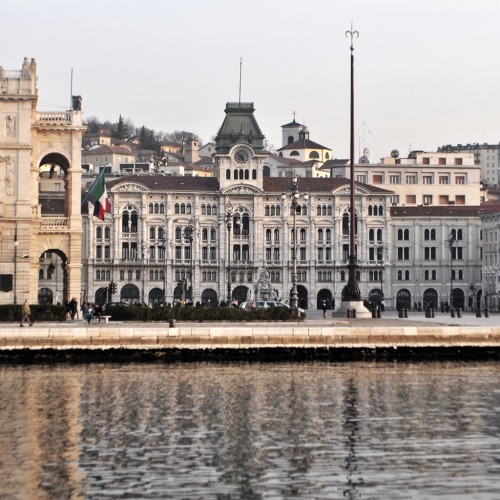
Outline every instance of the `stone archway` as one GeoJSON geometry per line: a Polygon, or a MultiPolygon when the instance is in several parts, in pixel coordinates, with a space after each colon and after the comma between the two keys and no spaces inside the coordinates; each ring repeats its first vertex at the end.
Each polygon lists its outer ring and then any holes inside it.
{"type": "Polygon", "coordinates": [[[430,289],[426,289],[423,294],[423,300],[424,308],[426,309],[430,307],[437,311],[438,307],[438,293],[435,289],[431,288],[430,289]]]}
{"type": "Polygon", "coordinates": [[[214,307],[218,305],[218,296],[216,291],[212,289],[204,289],[201,296],[202,305],[204,305],[207,307],[214,307]]]}
{"type": "Polygon", "coordinates": [[[248,293],[248,288],[245,286],[241,285],[233,289],[232,294],[232,298],[236,300],[237,300],[238,304],[245,301],[247,297],[248,293]]]}
{"type": "Polygon", "coordinates": [[[95,292],[94,301],[95,304],[99,304],[103,305],[107,303],[108,301],[108,288],[106,287],[101,287],[95,292]]]}
{"type": "Polygon", "coordinates": [[[397,310],[404,309],[412,310],[411,309],[411,292],[406,289],[402,289],[397,292],[396,299],[396,306],[397,310]]]}
{"type": "MultiPolygon", "coordinates": [[[[303,309],[308,309],[308,292],[306,288],[302,285],[298,285],[297,287],[298,299],[298,307],[302,308],[303,309]]],[[[292,293],[292,289],[290,289],[289,300],[289,304],[291,303],[292,293]]]]}
{"type": "Polygon", "coordinates": [[[139,288],[135,285],[130,283],[123,286],[120,292],[120,302],[126,302],[130,304],[136,304],[140,303],[140,295],[139,288]]]}
{"type": "MultiPolygon", "coordinates": [[[[72,299],[68,292],[67,256],[60,249],[49,249],[41,254],[38,260],[38,290],[46,289],[51,291],[52,297],[52,303],[64,304],[68,300],[72,299]]],[[[78,302],[80,297],[74,297],[78,302]]],[[[40,301],[40,291],[39,293],[39,303],[40,301]]]]}
{"type": "Polygon", "coordinates": [[[453,290],[452,303],[452,307],[464,310],[465,308],[465,295],[462,289],[458,288],[454,288],[453,290]]]}
{"type": "Polygon", "coordinates": [[[157,307],[164,303],[164,294],[163,289],[158,288],[154,288],[152,289],[151,289],[148,295],[148,303],[152,305],[153,307],[157,307]]]}
{"type": "Polygon", "coordinates": [[[323,301],[325,300],[327,304],[327,309],[334,309],[333,298],[332,292],[328,289],[320,289],[317,295],[317,309],[322,309],[323,305],[323,301]]]}
{"type": "Polygon", "coordinates": [[[370,291],[368,295],[368,299],[371,304],[373,304],[378,305],[382,303],[383,297],[382,290],[379,288],[375,288],[370,291]]]}
{"type": "Polygon", "coordinates": [[[52,304],[54,303],[52,290],[48,288],[41,288],[38,292],[38,304],[52,304]]]}

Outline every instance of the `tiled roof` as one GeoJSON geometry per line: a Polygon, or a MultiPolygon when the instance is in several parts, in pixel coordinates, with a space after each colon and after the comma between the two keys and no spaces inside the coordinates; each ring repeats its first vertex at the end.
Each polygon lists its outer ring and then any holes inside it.
{"type": "MultiPolygon", "coordinates": [[[[350,180],[346,178],[320,178],[298,177],[298,187],[300,192],[330,192],[338,189],[342,187],[350,185],[350,180]]],[[[285,177],[263,177],[263,186],[265,192],[272,192],[287,193],[291,190],[292,184],[292,179],[285,177]]],[[[384,194],[388,195],[393,192],[363,183],[355,182],[355,186],[361,187],[374,194],[384,194]]]]}
{"type": "Polygon", "coordinates": [[[389,208],[391,217],[398,217],[402,218],[407,217],[470,217],[479,216],[482,206],[454,205],[431,205],[427,206],[397,206],[389,208]]]}
{"type": "Polygon", "coordinates": [[[278,149],[277,151],[280,151],[292,149],[296,150],[299,149],[325,149],[331,152],[331,149],[314,142],[308,139],[300,139],[296,141],[283,147],[278,149]]]}
{"type": "Polygon", "coordinates": [[[300,127],[303,125],[295,121],[295,118],[293,121],[287,124],[280,126],[283,128],[300,127]]]}
{"type": "Polygon", "coordinates": [[[219,188],[218,180],[214,177],[169,176],[158,174],[153,175],[133,175],[106,182],[107,189],[111,191],[113,188],[125,183],[132,183],[141,184],[153,191],[174,191],[217,192],[219,188]]]}
{"type": "Polygon", "coordinates": [[[83,156],[93,156],[101,154],[123,154],[133,156],[136,154],[132,151],[130,149],[118,146],[113,146],[103,145],[98,148],[90,150],[83,150],[82,153],[83,156]]]}

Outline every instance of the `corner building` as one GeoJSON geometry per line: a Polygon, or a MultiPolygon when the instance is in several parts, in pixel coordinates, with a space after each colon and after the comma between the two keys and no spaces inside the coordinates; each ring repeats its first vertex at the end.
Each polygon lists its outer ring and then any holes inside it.
{"type": "MultiPolygon", "coordinates": [[[[347,263],[349,255],[349,180],[342,177],[324,178],[298,177],[297,210],[292,212],[292,173],[287,177],[264,176],[267,153],[264,148],[264,137],[255,118],[253,103],[228,103],[225,110],[226,116],[216,138],[215,157],[216,177],[169,177],[161,175],[133,175],[106,182],[113,210],[103,221],[84,214],[82,295],[86,300],[103,302],[107,300],[154,304],[171,303],[177,300],[211,305],[231,299],[242,301],[254,298],[274,298],[290,301],[295,241],[299,307],[316,310],[325,299],[333,307],[340,306],[342,290],[347,281],[347,263]],[[110,297],[107,290],[111,282],[116,282],[116,292],[110,297]]],[[[431,301],[436,308],[439,302],[450,301],[449,261],[445,241],[457,223],[462,235],[466,227],[477,227],[468,232],[470,238],[461,242],[460,256],[465,266],[453,283],[454,289],[463,289],[459,296],[467,303],[471,283],[480,288],[479,218],[475,207],[462,212],[449,210],[438,213],[438,221],[431,222],[429,211],[407,210],[391,214],[393,191],[360,182],[355,182],[356,239],[359,269],[358,279],[362,297],[374,302],[384,299],[387,308],[410,307],[416,302],[431,301]],[[412,237],[411,246],[405,239],[412,237]]]]}

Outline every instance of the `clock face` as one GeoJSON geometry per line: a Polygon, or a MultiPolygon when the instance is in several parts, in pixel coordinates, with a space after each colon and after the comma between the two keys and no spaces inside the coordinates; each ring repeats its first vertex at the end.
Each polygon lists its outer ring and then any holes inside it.
{"type": "Polygon", "coordinates": [[[240,148],[235,151],[234,156],[234,161],[237,163],[242,164],[246,164],[249,160],[250,156],[248,150],[245,148],[240,148]]]}

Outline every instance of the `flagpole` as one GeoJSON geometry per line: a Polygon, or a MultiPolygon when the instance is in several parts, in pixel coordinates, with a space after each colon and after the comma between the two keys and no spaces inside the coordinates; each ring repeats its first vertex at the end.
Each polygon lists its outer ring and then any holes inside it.
{"type": "Polygon", "coordinates": [[[85,202],[87,202],[89,196],[93,189],[100,179],[104,174],[105,168],[103,168],[99,175],[98,175],[93,183],[89,189],[83,200],[81,204],[81,207],[83,207],[85,202]]]}

